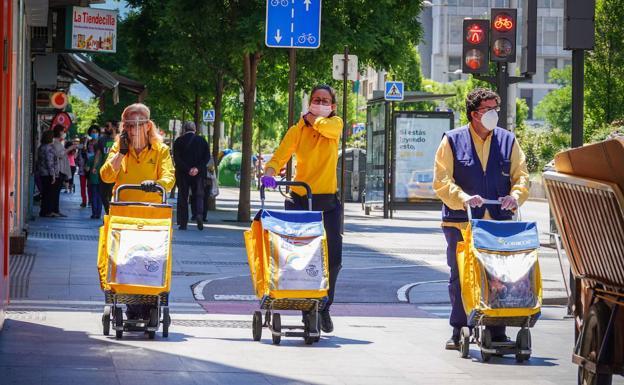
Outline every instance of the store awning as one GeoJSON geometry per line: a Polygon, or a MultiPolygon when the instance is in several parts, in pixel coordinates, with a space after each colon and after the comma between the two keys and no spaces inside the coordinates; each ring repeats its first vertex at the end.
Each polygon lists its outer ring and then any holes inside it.
{"type": "Polygon", "coordinates": [[[144,84],[106,70],[98,66],[90,60],[84,54],[76,53],[64,53],[60,54],[62,63],[59,69],[59,74],[63,74],[69,76],[85,85],[93,94],[100,98],[108,91],[112,91],[114,104],[119,103],[119,88],[122,88],[132,93],[137,94],[140,100],[144,99],[146,92],[146,88],[144,84]]]}

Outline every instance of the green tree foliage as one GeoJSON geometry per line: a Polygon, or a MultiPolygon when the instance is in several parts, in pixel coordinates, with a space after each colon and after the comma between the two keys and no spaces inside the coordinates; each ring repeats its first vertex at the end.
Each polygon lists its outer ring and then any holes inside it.
{"type": "Polygon", "coordinates": [[[393,66],[389,72],[390,78],[403,81],[404,83],[404,89],[410,91],[417,91],[422,89],[423,78],[421,70],[421,59],[418,51],[417,46],[411,46],[404,61],[393,66]]]}
{"type": "MultiPolygon", "coordinates": [[[[191,111],[196,95],[201,95],[202,101],[214,95],[216,75],[221,74],[227,78],[224,101],[236,99],[243,89],[242,124],[225,124],[243,129],[238,137],[242,139],[243,162],[251,160],[253,129],[259,130],[256,139],[261,141],[268,124],[279,128],[272,119],[287,120],[284,107],[277,108],[267,96],[286,92],[288,81],[288,50],[266,48],[264,41],[264,21],[266,14],[266,0],[241,1],[219,0],[200,2],[189,0],[128,0],[135,11],[128,16],[128,45],[132,71],[148,84],[149,94],[147,103],[161,115],[170,116],[181,110],[191,111]],[[254,122],[256,117],[263,122],[254,122]]],[[[395,0],[347,0],[338,2],[323,2],[321,47],[315,50],[297,50],[297,90],[307,90],[317,83],[332,83],[331,72],[332,55],[343,51],[345,45],[349,46],[350,53],[357,55],[361,64],[390,70],[408,62],[420,35],[420,26],[417,20],[422,2],[395,0]]],[[[249,167],[244,163],[243,168],[238,218],[245,221],[249,219],[249,167]]],[[[236,114],[228,114],[229,106],[224,105],[224,118],[228,119],[236,114]]]]}
{"type": "Polygon", "coordinates": [[[616,120],[624,118],[624,11],[621,0],[598,0],[596,4],[595,41],[595,49],[587,53],[585,78],[586,90],[587,125],[593,130],[612,123],[616,120]]]}
{"type": "Polygon", "coordinates": [[[69,101],[72,107],[72,112],[76,118],[74,122],[76,125],[78,134],[82,135],[86,133],[90,125],[96,122],[98,118],[99,110],[97,99],[91,99],[87,101],[84,101],[75,96],[71,95],[69,101]]]}
{"type": "Polygon", "coordinates": [[[550,82],[559,85],[560,88],[550,91],[540,102],[535,109],[535,117],[546,122],[548,126],[553,129],[560,130],[565,133],[571,133],[571,94],[572,90],[571,85],[572,74],[571,67],[568,66],[562,69],[554,69],[550,71],[549,76],[550,82]]]}

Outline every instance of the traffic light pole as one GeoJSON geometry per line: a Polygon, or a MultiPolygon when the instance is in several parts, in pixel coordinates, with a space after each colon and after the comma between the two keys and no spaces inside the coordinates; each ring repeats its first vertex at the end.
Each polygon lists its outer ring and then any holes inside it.
{"type": "Polygon", "coordinates": [[[485,76],[477,74],[473,74],[474,77],[480,80],[489,82],[494,85],[501,99],[500,105],[500,109],[498,126],[507,129],[507,125],[508,119],[507,115],[508,89],[509,85],[517,83],[531,80],[532,76],[531,74],[527,74],[524,76],[509,76],[508,69],[508,63],[504,62],[497,62],[497,71],[496,76],[485,76]]]}

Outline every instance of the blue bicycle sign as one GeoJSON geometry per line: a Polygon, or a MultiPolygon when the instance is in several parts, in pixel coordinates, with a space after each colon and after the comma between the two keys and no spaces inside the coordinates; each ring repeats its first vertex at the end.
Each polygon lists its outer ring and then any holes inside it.
{"type": "Polygon", "coordinates": [[[265,43],[268,47],[281,48],[304,48],[315,49],[320,47],[321,0],[267,0],[266,11],[266,20],[265,43]]]}

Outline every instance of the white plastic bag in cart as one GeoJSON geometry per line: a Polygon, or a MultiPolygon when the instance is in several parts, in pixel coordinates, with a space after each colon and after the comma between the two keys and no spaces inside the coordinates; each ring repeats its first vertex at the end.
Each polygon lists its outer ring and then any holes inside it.
{"type": "Polygon", "coordinates": [[[111,229],[112,240],[109,252],[109,261],[114,262],[116,266],[114,278],[115,283],[149,286],[163,286],[165,282],[167,255],[169,248],[169,236],[168,231],[141,231],[125,229],[111,229]]]}
{"type": "Polygon", "coordinates": [[[323,273],[322,236],[310,237],[290,237],[281,235],[274,233],[270,233],[271,252],[278,255],[272,255],[271,262],[278,261],[277,266],[273,263],[271,264],[272,276],[277,278],[277,290],[321,290],[326,288],[328,284],[323,273]]]}

